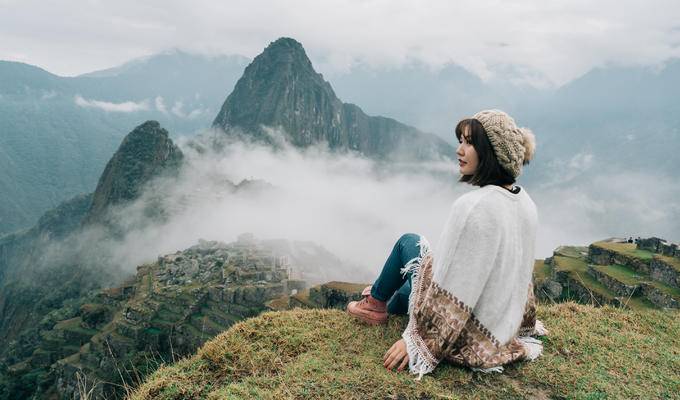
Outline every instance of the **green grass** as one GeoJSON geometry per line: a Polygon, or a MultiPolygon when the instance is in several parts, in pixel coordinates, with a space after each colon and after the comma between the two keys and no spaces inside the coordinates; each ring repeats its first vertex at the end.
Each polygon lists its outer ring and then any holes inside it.
{"type": "Polygon", "coordinates": [[[553,259],[555,266],[555,271],[564,271],[584,273],[587,271],[587,263],[582,259],[575,258],[562,256],[555,256],[553,259]]]}
{"type": "Polygon", "coordinates": [[[622,298],[621,300],[626,307],[636,310],[642,311],[650,309],[659,309],[659,307],[652,303],[647,298],[641,297],[631,297],[627,298],[622,298]]]}
{"type": "Polygon", "coordinates": [[[293,298],[306,305],[313,308],[318,306],[318,305],[309,299],[310,294],[310,290],[309,289],[305,289],[290,297],[293,298]]]}
{"type": "Polygon", "coordinates": [[[566,272],[575,280],[583,283],[585,287],[611,301],[615,296],[613,292],[587,273],[587,263],[582,259],[577,259],[569,257],[554,256],[555,270],[559,272],[562,271],[566,272]]]}
{"type": "Polygon", "coordinates": [[[550,265],[546,264],[543,259],[540,259],[535,261],[533,273],[535,282],[540,282],[550,277],[552,269],[550,265]]]}
{"type": "Polygon", "coordinates": [[[371,327],[360,324],[340,310],[296,310],[266,313],[239,323],[204,345],[194,356],[157,370],[130,398],[135,400],[199,398],[212,399],[374,399],[419,398],[442,399],[460,398],[469,399],[571,398],[578,399],[615,398],[673,398],[680,390],[678,375],[680,318],[677,311],[637,311],[606,307],[597,308],[570,303],[539,307],[538,315],[550,330],[550,336],[543,338],[545,353],[534,362],[519,362],[508,366],[503,374],[484,374],[443,363],[431,374],[418,381],[406,372],[390,372],[382,367],[382,355],[400,336],[407,321],[405,317],[391,317],[387,326],[371,327]]]}
{"type": "Polygon", "coordinates": [[[208,315],[196,314],[191,316],[191,324],[202,332],[212,331],[213,332],[222,332],[228,328],[212,320],[208,315]]]}
{"type": "Polygon", "coordinates": [[[343,282],[334,281],[324,284],[324,286],[330,289],[334,289],[340,291],[351,293],[361,292],[367,285],[365,284],[359,284],[343,282]]]}
{"type": "Polygon", "coordinates": [[[680,301],[680,289],[673,287],[670,286],[661,282],[655,281],[651,281],[647,283],[649,283],[653,286],[658,289],[662,292],[674,298],[679,301],[680,301]]]}
{"type": "Polygon", "coordinates": [[[155,319],[157,319],[171,323],[171,324],[177,321],[183,315],[179,312],[175,312],[171,310],[165,305],[159,309],[156,313],[155,319]]]}
{"type": "Polygon", "coordinates": [[[163,332],[159,329],[155,327],[149,327],[144,330],[145,333],[152,335],[157,335],[163,332]]]}
{"type": "Polygon", "coordinates": [[[651,261],[655,254],[646,250],[638,250],[635,243],[624,243],[602,242],[596,242],[592,245],[598,247],[608,250],[619,253],[625,255],[637,258],[643,261],[647,262],[651,261]]]}
{"type": "Polygon", "coordinates": [[[597,270],[601,271],[607,275],[624,284],[633,286],[650,280],[650,278],[634,271],[628,267],[616,264],[611,264],[613,265],[594,266],[597,270]]]}
{"type": "Polygon", "coordinates": [[[576,258],[585,258],[584,252],[586,255],[588,251],[588,247],[584,246],[561,246],[554,251],[556,255],[569,257],[576,258]]]}
{"type": "Polygon", "coordinates": [[[54,329],[58,330],[67,331],[73,332],[82,335],[87,335],[92,336],[99,331],[95,329],[85,328],[81,326],[82,320],[79,316],[71,319],[61,321],[56,324],[55,325],[54,329]]]}
{"type": "Polygon", "coordinates": [[[267,302],[268,306],[275,310],[284,310],[288,308],[289,301],[289,297],[288,295],[284,295],[282,296],[274,299],[267,302]]]}
{"type": "Polygon", "coordinates": [[[614,264],[613,265],[599,266],[595,266],[595,268],[624,284],[629,285],[638,285],[642,283],[647,283],[658,289],[662,292],[675,298],[680,300],[680,289],[668,285],[651,279],[651,277],[640,274],[625,266],[614,264]]]}
{"type": "Polygon", "coordinates": [[[207,314],[212,316],[213,315],[219,318],[233,323],[239,321],[243,318],[242,317],[228,313],[218,309],[219,305],[218,303],[209,301],[208,303],[208,307],[204,308],[207,314]]]}
{"type": "MultiPolygon", "coordinates": [[[[608,301],[615,301],[616,294],[597,280],[587,273],[587,263],[582,259],[578,259],[567,257],[555,256],[554,258],[556,271],[563,271],[568,273],[571,278],[579,282],[590,291],[599,295],[608,301]]],[[[627,299],[622,299],[625,306],[636,310],[642,310],[658,308],[652,303],[646,299],[640,298],[632,297],[627,299]]]]}

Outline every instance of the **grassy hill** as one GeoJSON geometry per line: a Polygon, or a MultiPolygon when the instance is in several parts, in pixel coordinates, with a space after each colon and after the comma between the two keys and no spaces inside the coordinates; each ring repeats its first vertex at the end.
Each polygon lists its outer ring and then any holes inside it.
{"type": "Polygon", "coordinates": [[[280,399],[285,398],[391,399],[484,398],[580,398],[589,399],[612,398],[673,398],[680,390],[680,319],[677,311],[648,310],[644,311],[611,307],[594,307],[571,302],[539,307],[538,315],[550,330],[550,335],[543,338],[544,354],[534,362],[522,362],[511,365],[501,374],[484,374],[445,364],[419,381],[405,372],[389,372],[382,367],[382,356],[395,340],[399,339],[407,321],[405,317],[391,317],[387,327],[371,327],[360,324],[341,310],[303,309],[267,313],[240,322],[204,345],[194,356],[159,369],[128,397],[134,400],[201,398],[207,399],[238,398],[280,399]]]}
{"type": "MultiPolygon", "coordinates": [[[[67,301],[59,301],[45,314],[0,351],[0,399],[29,398],[78,398],[79,390],[93,389],[86,398],[178,399],[183,398],[438,398],[669,398],[680,390],[680,302],[677,246],[652,237],[635,244],[605,240],[586,246],[559,246],[547,260],[536,260],[534,271],[535,292],[541,301],[539,316],[552,332],[544,340],[546,354],[534,363],[521,363],[508,367],[503,375],[484,375],[444,364],[419,383],[405,373],[394,374],[381,368],[382,354],[400,337],[407,320],[394,316],[387,327],[373,328],[359,325],[342,311],[348,301],[358,299],[367,283],[329,282],[307,288],[305,281],[288,279],[288,265],[303,265],[303,260],[292,256],[300,253],[275,241],[260,241],[244,234],[232,244],[202,241],[188,249],[161,257],[155,262],[139,266],[136,275],[117,287],[89,292],[78,280],[68,286],[84,291],[67,301]]],[[[31,292],[11,291],[6,298],[31,305],[31,292]]],[[[317,266],[319,257],[313,256],[311,265],[317,266]]],[[[43,222],[52,227],[52,219],[43,222]]]]}

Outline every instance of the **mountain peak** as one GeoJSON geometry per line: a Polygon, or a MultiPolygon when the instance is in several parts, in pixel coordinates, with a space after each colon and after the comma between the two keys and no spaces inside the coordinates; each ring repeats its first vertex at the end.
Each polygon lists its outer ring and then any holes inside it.
{"type": "Polygon", "coordinates": [[[240,132],[251,138],[272,144],[276,142],[263,127],[280,128],[287,140],[296,147],[305,147],[319,143],[326,143],[330,149],[343,151],[352,150],[372,157],[381,158],[394,155],[398,152],[400,157],[415,159],[447,157],[453,158],[453,148],[439,138],[422,132],[391,119],[379,117],[369,117],[357,106],[342,103],[335,94],[330,84],[314,69],[301,44],[294,39],[283,37],[271,43],[246,68],[231,94],[227,98],[212,125],[230,134],[240,132]]]}
{"type": "Polygon", "coordinates": [[[324,86],[335,99],[335,96],[329,84],[323,80],[323,77],[315,71],[301,43],[291,38],[283,37],[269,44],[260,55],[258,55],[251,65],[258,66],[257,72],[259,78],[266,77],[269,73],[271,78],[280,80],[287,76],[297,79],[301,78],[311,80],[317,85],[324,86]]]}
{"type": "Polygon", "coordinates": [[[304,54],[304,49],[301,43],[294,39],[289,37],[282,37],[278,39],[270,43],[270,44],[265,51],[269,49],[278,48],[283,48],[290,49],[294,51],[300,51],[304,54]]]}
{"type": "Polygon", "coordinates": [[[155,177],[167,171],[176,170],[183,158],[182,152],[169,138],[167,130],[163,129],[157,121],[149,120],[138,126],[124,138],[120,146],[108,163],[100,178],[93,197],[92,205],[86,219],[86,223],[105,220],[105,215],[110,206],[133,200],[139,196],[144,188],[145,184],[155,177]]]}

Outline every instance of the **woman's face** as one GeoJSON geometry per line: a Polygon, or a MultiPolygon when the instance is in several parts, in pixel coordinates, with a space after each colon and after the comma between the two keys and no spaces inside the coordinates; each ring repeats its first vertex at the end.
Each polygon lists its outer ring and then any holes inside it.
{"type": "Polygon", "coordinates": [[[466,125],[461,136],[460,143],[457,149],[456,153],[458,157],[460,175],[473,175],[477,168],[479,163],[478,153],[470,142],[470,127],[466,125]]]}

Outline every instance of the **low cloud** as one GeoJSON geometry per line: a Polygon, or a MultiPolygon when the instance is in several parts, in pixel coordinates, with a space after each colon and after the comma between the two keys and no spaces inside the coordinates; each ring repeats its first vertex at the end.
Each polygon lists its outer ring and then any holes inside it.
{"type": "MultiPolygon", "coordinates": [[[[101,264],[103,258],[116,269],[132,273],[137,265],[155,260],[157,256],[189,248],[200,239],[232,242],[242,233],[250,232],[260,239],[282,239],[308,241],[318,244],[344,261],[345,269],[322,271],[330,266],[319,263],[317,281],[329,278],[365,282],[372,280],[380,270],[395,241],[402,233],[415,232],[428,237],[437,255],[438,239],[452,204],[459,196],[475,188],[457,181],[457,170],[453,163],[398,164],[387,166],[355,155],[332,153],[322,146],[300,150],[280,141],[278,150],[258,145],[238,142],[225,144],[220,151],[211,150],[211,141],[225,137],[222,132],[208,132],[191,139],[180,139],[178,143],[185,155],[185,163],[178,177],[160,179],[151,184],[138,200],[114,211],[113,219],[126,234],[117,240],[102,239],[101,232],[91,229],[70,246],[84,249],[101,264]],[[162,221],[148,218],[149,206],[165,215],[162,221]],[[244,181],[253,181],[234,190],[234,185],[244,181]]],[[[546,258],[559,245],[585,245],[608,237],[659,236],[675,242],[680,238],[680,229],[674,221],[680,220],[680,208],[676,200],[680,194],[671,177],[657,176],[652,181],[645,171],[608,173],[591,169],[566,184],[540,182],[521,184],[536,203],[539,215],[539,228],[535,258],[546,258]]],[[[585,154],[566,162],[577,166],[590,157],[585,154]]]]}
{"type": "MultiPolygon", "coordinates": [[[[541,175],[537,180],[540,187],[546,188],[549,187],[555,187],[567,185],[571,187],[575,180],[582,178],[591,179],[593,175],[598,173],[598,167],[601,167],[592,152],[586,151],[582,151],[571,156],[559,157],[544,160],[545,164],[537,167],[542,168],[541,175]]],[[[528,168],[538,168],[532,165],[528,168]]]]}
{"type": "MultiPolygon", "coordinates": [[[[394,243],[402,233],[411,232],[423,234],[434,246],[452,202],[468,189],[455,182],[453,165],[425,164],[418,170],[413,165],[391,166],[389,171],[377,163],[355,155],[333,153],[321,146],[301,150],[285,145],[276,150],[255,144],[231,143],[221,151],[207,150],[209,141],[222,132],[209,132],[197,140],[180,140],[186,161],[178,178],[157,180],[136,202],[114,211],[113,218],[127,233],[121,241],[105,241],[108,248],[100,253],[112,255],[109,261],[132,273],[136,265],[154,260],[158,255],[170,253],[193,246],[200,239],[233,242],[241,233],[250,232],[260,239],[287,239],[293,241],[309,241],[320,245],[344,261],[346,266],[360,266],[358,273],[351,277],[343,271],[333,271],[333,276],[360,281],[370,279],[382,266],[394,243]],[[164,210],[168,217],[161,222],[147,218],[148,204],[164,210]],[[254,184],[243,184],[234,192],[234,184],[253,179],[254,184]],[[433,171],[450,176],[446,179],[437,176],[433,171]]],[[[93,235],[100,245],[105,242],[93,235]]]]}
{"type": "Polygon", "coordinates": [[[46,100],[54,98],[57,94],[56,92],[51,90],[52,91],[43,91],[43,93],[41,96],[41,100],[46,100]]]}
{"type": "Polygon", "coordinates": [[[184,110],[184,103],[181,101],[175,101],[175,102],[171,110],[172,114],[178,117],[182,118],[193,119],[199,116],[208,112],[210,110],[206,110],[199,108],[186,112],[184,110]]]}
{"type": "Polygon", "coordinates": [[[129,101],[118,103],[109,102],[90,99],[86,99],[79,95],[74,96],[75,105],[85,108],[94,108],[103,110],[107,112],[119,112],[126,113],[149,110],[149,103],[147,99],[139,102],[129,101]]]}
{"type": "Polygon", "coordinates": [[[612,237],[643,237],[658,236],[674,242],[680,241],[680,228],[677,223],[680,218],[680,205],[677,201],[680,191],[673,177],[655,174],[653,180],[649,171],[625,171],[619,172],[592,172],[581,176],[567,185],[536,186],[533,195],[537,204],[541,223],[538,241],[538,246],[542,257],[552,248],[562,244],[587,245],[594,241],[612,237]]]}
{"type": "Polygon", "coordinates": [[[157,96],[154,101],[155,106],[156,110],[164,114],[168,113],[164,100],[162,96],[157,96]]]}

